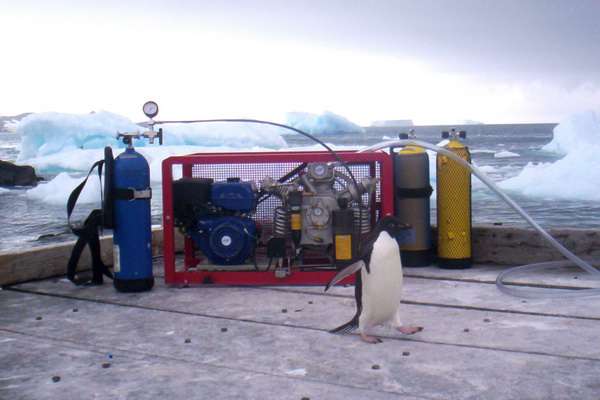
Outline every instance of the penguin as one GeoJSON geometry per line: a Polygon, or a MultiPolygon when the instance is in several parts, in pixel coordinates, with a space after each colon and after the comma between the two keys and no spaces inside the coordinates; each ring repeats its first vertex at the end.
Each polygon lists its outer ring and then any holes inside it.
{"type": "Polygon", "coordinates": [[[350,321],[328,332],[333,333],[348,333],[358,328],[362,340],[368,343],[381,343],[381,339],[367,334],[368,330],[373,327],[391,321],[393,327],[403,334],[412,334],[422,331],[423,327],[409,326],[404,326],[401,320],[400,306],[403,280],[402,269],[399,246],[395,238],[403,229],[409,227],[392,216],[386,216],[378,221],[374,229],[362,243],[358,260],[336,274],[332,280],[326,285],[325,291],[349,275],[356,273],[355,287],[356,313],[350,321]]]}

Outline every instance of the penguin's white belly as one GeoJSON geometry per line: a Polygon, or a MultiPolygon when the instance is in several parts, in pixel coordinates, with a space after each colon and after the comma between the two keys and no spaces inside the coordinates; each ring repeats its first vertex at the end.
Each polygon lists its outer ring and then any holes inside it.
{"type": "Polygon", "coordinates": [[[383,231],[375,242],[370,261],[370,274],[363,267],[361,274],[363,285],[362,300],[363,308],[361,318],[362,323],[371,326],[379,325],[393,318],[400,304],[402,292],[402,268],[399,248],[395,239],[383,231]]]}

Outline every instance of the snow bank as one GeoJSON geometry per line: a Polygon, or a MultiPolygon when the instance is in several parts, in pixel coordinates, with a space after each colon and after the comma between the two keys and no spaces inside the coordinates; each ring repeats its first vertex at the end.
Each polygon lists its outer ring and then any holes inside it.
{"type": "Polygon", "coordinates": [[[345,133],[364,132],[363,128],[343,117],[328,111],[323,112],[321,115],[304,112],[291,112],[286,114],[287,124],[293,127],[311,134],[324,134],[345,133]]]}
{"type": "Polygon", "coordinates": [[[4,188],[0,187],[0,193],[10,192],[9,191],[9,189],[4,188]]]}
{"type": "MultiPolygon", "coordinates": [[[[17,130],[22,136],[21,151],[18,161],[28,161],[42,157],[54,156],[60,158],[64,157],[66,152],[77,150],[101,149],[108,145],[118,148],[125,146],[115,138],[117,132],[130,132],[145,130],[125,117],[109,112],[104,111],[90,114],[79,114],[45,113],[29,115],[19,123],[17,130]]],[[[163,136],[165,145],[179,146],[184,145],[197,145],[207,147],[226,147],[235,149],[250,148],[254,146],[270,149],[284,148],[287,144],[280,134],[282,129],[268,126],[236,123],[213,123],[209,124],[163,124],[163,136]]],[[[135,147],[143,147],[148,145],[146,140],[142,139],[134,142],[135,147]]],[[[79,151],[77,159],[81,159],[84,153],[79,151]]],[[[75,169],[82,169],[78,162],[75,169]]]]}
{"type": "Polygon", "coordinates": [[[527,164],[517,176],[504,181],[500,185],[505,189],[518,191],[529,196],[550,199],[572,199],[596,201],[600,201],[600,191],[597,186],[600,181],[600,127],[600,117],[593,111],[574,115],[559,124],[554,130],[554,138],[548,145],[544,146],[544,150],[566,155],[561,159],[553,163],[527,164]]]}
{"type": "MultiPolygon", "coordinates": [[[[26,194],[29,199],[36,200],[56,205],[66,205],[69,195],[76,186],[82,182],[83,178],[75,178],[64,172],[62,172],[49,182],[39,184],[34,188],[27,191],[26,194]]],[[[92,175],[88,181],[78,200],[78,203],[90,203],[99,202],[100,196],[100,182],[96,175],[92,175]]]]}

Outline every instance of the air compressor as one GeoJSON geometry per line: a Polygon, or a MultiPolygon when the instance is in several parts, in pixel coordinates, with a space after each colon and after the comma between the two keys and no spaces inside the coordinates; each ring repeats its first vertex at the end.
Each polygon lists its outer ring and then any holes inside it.
{"type": "MultiPolygon", "coordinates": [[[[470,268],[472,263],[471,181],[471,174],[469,170],[446,156],[438,153],[436,161],[437,171],[437,248],[438,264],[439,268],[457,269],[470,268]]],[[[457,133],[454,129],[450,132],[442,131],[442,138],[449,140],[445,147],[467,161],[471,161],[470,153],[468,147],[461,141],[467,138],[465,130],[457,133]]]]}
{"type": "Polygon", "coordinates": [[[286,181],[267,176],[257,181],[231,176],[219,181],[205,177],[177,179],[172,185],[175,223],[203,254],[213,266],[252,264],[259,270],[255,257],[259,242],[263,241],[268,264],[262,271],[270,270],[272,266],[277,277],[289,276],[292,262],[296,262],[304,268],[341,267],[353,261],[360,235],[369,232],[371,212],[360,200],[363,194],[370,198],[374,195],[378,178],[364,175],[355,185],[350,177],[343,172],[336,162],[309,162],[301,164],[294,174],[285,174],[291,178],[286,181]],[[278,205],[269,210],[271,214],[267,220],[262,219],[258,210],[259,205],[269,199],[278,205]],[[268,235],[263,232],[263,225],[269,225],[268,235]]]}

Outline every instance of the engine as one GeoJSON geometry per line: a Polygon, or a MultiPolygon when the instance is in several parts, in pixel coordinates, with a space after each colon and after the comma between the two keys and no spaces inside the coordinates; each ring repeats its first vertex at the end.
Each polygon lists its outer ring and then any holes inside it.
{"type": "Polygon", "coordinates": [[[210,179],[184,178],[174,182],[174,212],[177,225],[183,228],[196,245],[213,264],[220,265],[230,265],[243,264],[254,255],[257,234],[256,222],[248,216],[256,210],[257,190],[254,182],[242,182],[237,178],[230,178],[222,182],[214,182],[210,179]]]}

